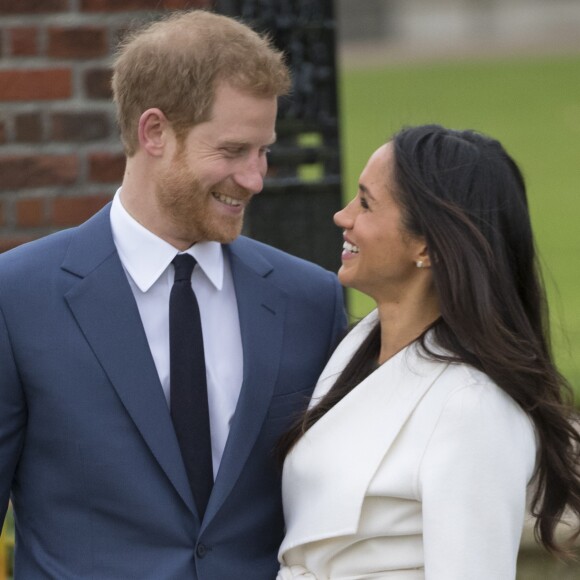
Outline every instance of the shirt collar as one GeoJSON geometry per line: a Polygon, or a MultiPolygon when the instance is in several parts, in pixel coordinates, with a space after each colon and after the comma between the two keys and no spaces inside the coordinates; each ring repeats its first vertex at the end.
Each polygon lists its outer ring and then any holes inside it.
{"type": "MultiPolygon", "coordinates": [[[[147,292],[163,273],[176,255],[180,253],[178,249],[154,234],[143,226],[132,217],[122,205],[119,188],[113,200],[110,214],[113,239],[123,265],[139,289],[143,292],[147,292]]],[[[204,273],[218,291],[223,288],[224,268],[224,257],[221,243],[210,241],[205,241],[197,243],[185,251],[193,256],[204,273]]]]}

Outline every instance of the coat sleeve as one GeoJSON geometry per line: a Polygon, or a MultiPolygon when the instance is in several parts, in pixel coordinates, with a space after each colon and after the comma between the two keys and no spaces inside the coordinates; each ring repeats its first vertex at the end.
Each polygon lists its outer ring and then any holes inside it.
{"type": "Polygon", "coordinates": [[[448,398],[426,448],[419,472],[418,489],[423,505],[423,534],[426,580],[513,580],[516,576],[516,561],[526,509],[526,488],[533,474],[535,462],[535,437],[531,421],[509,396],[492,383],[484,383],[458,389],[448,398]]]}
{"type": "Polygon", "coordinates": [[[330,356],[338,344],[344,337],[346,335],[347,325],[347,319],[344,298],[344,291],[336,276],[332,274],[333,278],[333,285],[335,301],[334,315],[332,333],[328,355],[330,358],[330,356]]]}
{"type": "Polygon", "coordinates": [[[23,443],[26,417],[26,406],[8,332],[4,313],[0,306],[0,530],[4,521],[9,499],[11,486],[23,443]]]}

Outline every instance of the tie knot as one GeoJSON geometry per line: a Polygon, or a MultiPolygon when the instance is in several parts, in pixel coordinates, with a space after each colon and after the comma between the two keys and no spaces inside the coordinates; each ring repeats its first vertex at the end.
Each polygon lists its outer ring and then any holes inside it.
{"type": "Polygon", "coordinates": [[[175,272],[174,282],[188,280],[186,281],[190,281],[193,270],[197,262],[191,255],[185,253],[176,255],[172,262],[174,264],[175,272]]]}

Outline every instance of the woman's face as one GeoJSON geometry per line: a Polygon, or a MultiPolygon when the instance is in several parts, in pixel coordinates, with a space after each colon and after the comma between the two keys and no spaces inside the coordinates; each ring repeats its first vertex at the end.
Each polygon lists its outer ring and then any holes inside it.
{"type": "Polygon", "coordinates": [[[414,237],[403,229],[401,217],[401,210],[393,194],[393,147],[390,142],[378,149],[370,158],[360,177],[357,195],[345,208],[335,214],[334,218],[335,224],[344,230],[344,242],[342,256],[342,265],[338,273],[341,283],[345,286],[354,288],[374,298],[377,302],[399,300],[411,282],[420,272],[415,262],[424,256],[425,243],[422,238],[414,237]]]}

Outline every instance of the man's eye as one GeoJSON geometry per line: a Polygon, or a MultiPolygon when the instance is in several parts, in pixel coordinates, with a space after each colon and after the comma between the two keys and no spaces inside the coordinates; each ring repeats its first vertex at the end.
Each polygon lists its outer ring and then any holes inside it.
{"type": "Polygon", "coordinates": [[[361,197],[360,200],[360,205],[365,209],[369,209],[369,206],[367,200],[363,197],[361,197]]]}
{"type": "Polygon", "coordinates": [[[226,156],[238,156],[244,153],[245,149],[244,145],[238,144],[230,144],[221,146],[219,150],[226,156]]]}

